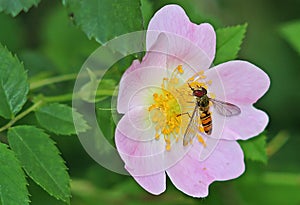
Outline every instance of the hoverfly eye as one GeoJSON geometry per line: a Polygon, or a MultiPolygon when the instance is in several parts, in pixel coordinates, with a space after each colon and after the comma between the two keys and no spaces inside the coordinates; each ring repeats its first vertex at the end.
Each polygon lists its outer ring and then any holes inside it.
{"type": "Polygon", "coordinates": [[[206,93],[206,90],[200,89],[202,90],[195,90],[193,93],[193,95],[197,97],[201,97],[205,95],[206,95],[207,91],[206,93]]]}

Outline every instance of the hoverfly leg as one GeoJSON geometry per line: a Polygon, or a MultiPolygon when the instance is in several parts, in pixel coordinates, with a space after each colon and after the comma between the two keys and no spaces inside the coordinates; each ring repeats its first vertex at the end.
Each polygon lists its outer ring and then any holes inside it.
{"type": "Polygon", "coordinates": [[[186,113],[182,113],[175,116],[178,117],[186,114],[190,117],[188,118],[191,118],[191,116],[188,112],[184,112],[186,113]]]}

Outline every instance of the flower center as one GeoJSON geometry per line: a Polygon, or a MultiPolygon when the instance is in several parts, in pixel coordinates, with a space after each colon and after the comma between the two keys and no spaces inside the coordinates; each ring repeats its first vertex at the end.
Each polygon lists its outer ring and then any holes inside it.
{"type": "MultiPolygon", "coordinates": [[[[191,77],[188,81],[184,83],[180,82],[180,77],[184,72],[182,65],[178,65],[174,70],[169,78],[164,78],[161,86],[161,90],[153,94],[153,104],[149,106],[148,111],[151,112],[151,116],[152,120],[155,124],[155,131],[156,129],[155,139],[159,140],[162,135],[166,144],[166,149],[168,152],[171,148],[171,142],[177,142],[182,139],[190,119],[189,114],[184,117],[184,113],[192,113],[195,106],[195,99],[191,94],[191,90],[187,83],[187,82],[193,87],[199,87],[201,86],[207,88],[207,84],[208,85],[212,83],[209,81],[205,83],[196,81],[197,80],[206,78],[202,71],[198,73],[191,77]]],[[[198,141],[205,145],[205,143],[202,137],[197,133],[198,141]]]]}

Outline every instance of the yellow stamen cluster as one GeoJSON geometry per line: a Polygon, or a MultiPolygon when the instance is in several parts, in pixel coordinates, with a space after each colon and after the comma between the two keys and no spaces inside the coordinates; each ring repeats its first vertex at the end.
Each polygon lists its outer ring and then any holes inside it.
{"type": "MultiPolygon", "coordinates": [[[[161,135],[166,143],[166,150],[170,152],[172,142],[177,142],[182,138],[190,118],[186,117],[184,118],[181,114],[185,112],[191,112],[194,106],[191,102],[195,101],[191,94],[191,90],[186,83],[180,83],[180,75],[184,73],[183,65],[178,65],[174,70],[169,78],[164,78],[159,92],[153,94],[153,102],[148,109],[151,114],[152,121],[155,123],[155,128],[156,132],[155,137],[156,140],[160,140],[161,135]],[[189,110],[185,110],[185,107],[189,107],[189,110]]],[[[200,72],[191,77],[188,81],[191,87],[203,87],[207,89],[207,83],[195,81],[197,79],[205,79],[204,73],[200,72]]],[[[205,145],[205,142],[201,136],[197,135],[199,142],[205,145]]],[[[198,130],[203,132],[203,129],[200,125],[198,130]]]]}
{"type": "Polygon", "coordinates": [[[177,88],[179,84],[179,80],[178,75],[185,73],[181,65],[179,65],[173,72],[169,78],[164,78],[161,87],[161,92],[153,94],[153,99],[154,103],[147,109],[151,112],[152,120],[156,124],[155,127],[156,132],[155,139],[159,140],[162,135],[166,144],[166,149],[168,152],[171,148],[171,144],[172,140],[179,141],[179,135],[182,122],[180,117],[178,115],[182,113],[179,102],[180,98],[177,88]]]}

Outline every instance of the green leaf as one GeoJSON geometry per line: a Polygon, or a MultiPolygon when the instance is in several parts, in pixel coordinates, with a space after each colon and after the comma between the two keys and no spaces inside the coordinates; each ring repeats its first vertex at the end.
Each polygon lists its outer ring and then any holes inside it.
{"type": "Polygon", "coordinates": [[[28,196],[29,194],[26,185],[27,184],[24,173],[19,162],[12,151],[8,149],[5,144],[0,143],[0,166],[1,164],[0,173],[0,204],[3,205],[20,205],[20,204],[24,205],[29,204],[29,200],[28,196]]]}
{"type": "Polygon", "coordinates": [[[140,0],[121,0],[123,1],[115,0],[86,0],[82,1],[74,0],[64,0],[63,2],[66,7],[68,7],[69,11],[73,13],[75,22],[78,26],[79,25],[89,38],[95,38],[98,42],[102,44],[115,37],[120,35],[139,30],[143,30],[143,19],[141,11],[141,4],[140,0]]]}
{"type": "Polygon", "coordinates": [[[214,62],[216,65],[236,58],[241,45],[245,35],[247,27],[247,24],[242,24],[244,25],[240,25],[218,29],[216,31],[217,41],[216,56],[214,62]]]}
{"type": "Polygon", "coordinates": [[[27,75],[22,64],[20,62],[17,57],[13,56],[9,51],[0,44],[0,103],[0,116],[5,117],[3,118],[9,119],[13,118],[16,113],[19,112],[26,101],[26,97],[29,89],[29,85],[27,81],[27,75]]]}
{"type": "Polygon", "coordinates": [[[59,156],[59,151],[50,137],[46,134],[42,130],[32,126],[18,126],[11,128],[8,132],[8,140],[10,145],[12,149],[16,154],[17,158],[19,159],[27,174],[31,178],[51,195],[58,199],[63,201],[69,203],[70,193],[70,180],[63,159],[59,156]]]}
{"type": "Polygon", "coordinates": [[[55,103],[40,107],[39,109],[35,111],[35,114],[38,121],[41,126],[46,129],[54,133],[59,134],[66,135],[75,134],[77,129],[77,132],[83,132],[87,130],[89,128],[86,122],[83,118],[82,115],[75,111],[70,107],[66,105],[55,103]],[[76,121],[76,131],[74,125],[74,121],[76,121]],[[73,115],[72,117],[72,113],[73,111],[73,115]]]}
{"type": "Polygon", "coordinates": [[[244,152],[245,158],[250,160],[262,162],[266,164],[267,162],[266,143],[266,136],[263,134],[260,135],[254,138],[244,141],[239,141],[239,143],[241,146],[244,152]]]}
{"type": "Polygon", "coordinates": [[[14,17],[19,14],[22,10],[26,12],[33,6],[37,6],[40,1],[41,0],[25,0],[27,1],[21,0],[0,0],[0,12],[4,12],[3,11],[8,14],[10,14],[14,17]]]}
{"type": "Polygon", "coordinates": [[[290,22],[283,25],[280,29],[280,31],[283,36],[293,47],[298,53],[299,55],[300,53],[300,37],[299,39],[300,33],[300,20],[295,21],[291,22],[290,22]]]}

